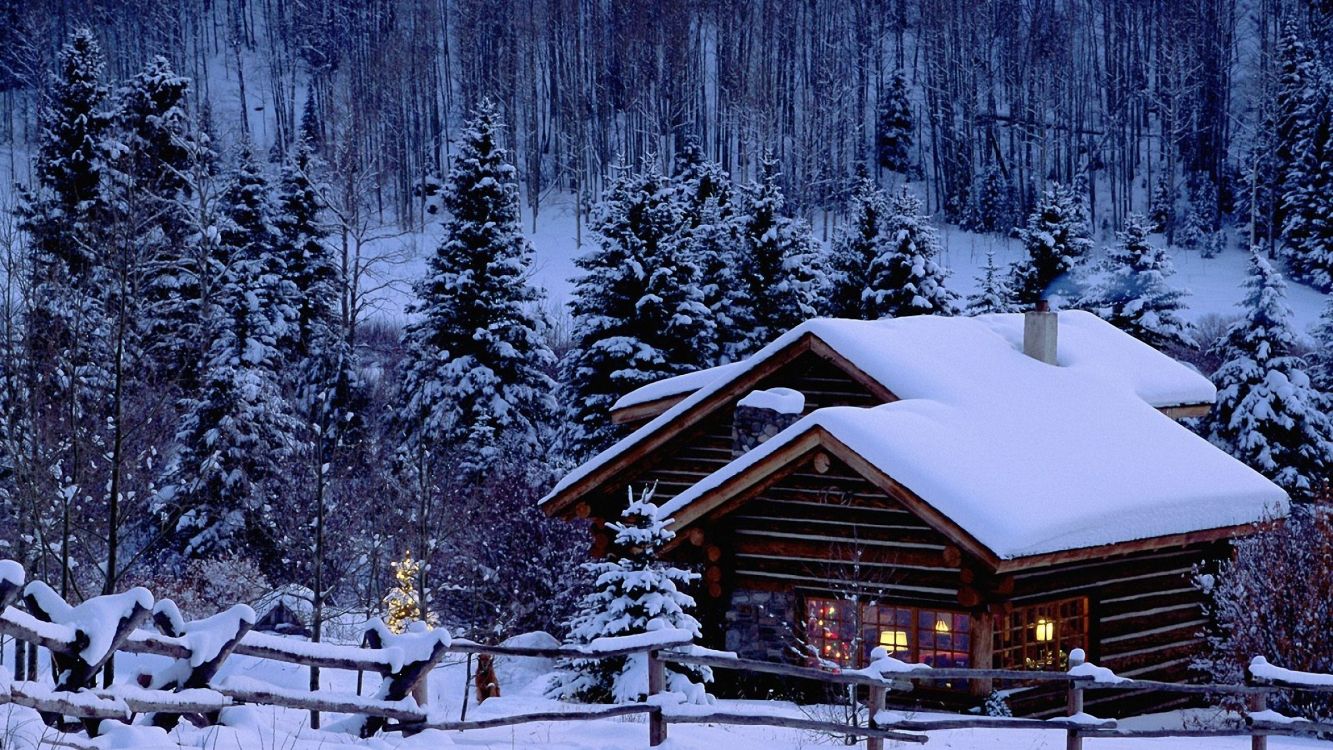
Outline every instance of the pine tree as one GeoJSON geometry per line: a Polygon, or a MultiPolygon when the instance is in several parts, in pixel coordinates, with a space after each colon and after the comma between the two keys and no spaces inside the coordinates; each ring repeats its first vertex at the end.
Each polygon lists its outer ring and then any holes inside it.
{"type": "Polygon", "coordinates": [[[878,166],[894,172],[905,173],[910,169],[911,161],[910,153],[913,142],[914,123],[905,79],[901,71],[896,70],[878,105],[876,138],[878,166]]]}
{"type": "Polygon", "coordinates": [[[338,330],[339,270],[325,241],[327,230],[319,220],[323,207],[315,177],[317,166],[310,143],[299,139],[281,174],[274,213],[275,253],[282,259],[285,277],[294,285],[295,333],[291,338],[294,346],[293,356],[299,361],[308,359],[320,344],[340,338],[338,330]]]}
{"type": "Polygon", "coordinates": [[[740,239],[738,258],[739,283],[748,306],[736,355],[743,356],[752,353],[786,331],[818,315],[827,282],[822,254],[807,222],[787,216],[786,200],[778,183],[780,174],[776,160],[766,154],[762,162],[760,180],[744,190],[742,206],[737,214],[740,239]]]}
{"type": "Polygon", "coordinates": [[[964,218],[963,227],[970,230],[982,232],[1008,232],[1013,226],[1015,222],[1014,189],[998,164],[991,164],[975,178],[970,193],[969,210],[964,218]]]}
{"type": "Polygon", "coordinates": [[[279,345],[289,334],[294,313],[286,303],[295,293],[288,291],[284,264],[276,257],[267,185],[248,147],[244,147],[223,197],[224,215],[217,252],[211,260],[219,280],[208,323],[212,337],[206,352],[200,391],[182,402],[182,417],[176,437],[181,449],[170,466],[156,507],[181,553],[194,558],[243,549],[266,552],[268,566],[277,563],[288,531],[281,527],[273,506],[284,489],[290,462],[301,454],[301,425],[281,390],[280,368],[285,364],[279,345]]]}
{"type": "Polygon", "coordinates": [[[1295,161],[1288,174],[1288,188],[1283,197],[1283,205],[1287,212],[1284,228],[1284,253],[1289,267],[1294,277],[1323,291],[1333,290],[1333,119],[1324,110],[1328,99],[1322,95],[1312,98],[1309,106],[1319,108],[1306,116],[1312,121],[1295,144],[1295,161]]]}
{"type": "Polygon", "coordinates": [[[958,314],[957,295],[944,286],[948,273],[937,261],[941,250],[937,232],[927,217],[921,215],[921,202],[905,187],[889,201],[885,225],[886,241],[869,268],[870,283],[863,294],[864,309],[869,318],[897,317],[928,314],[949,315],[958,314]]]}
{"type": "Polygon", "coordinates": [[[829,259],[829,314],[837,317],[867,319],[871,317],[864,299],[866,291],[871,288],[871,265],[884,251],[884,247],[891,241],[885,228],[885,217],[889,210],[889,199],[863,171],[858,181],[848,208],[848,219],[835,236],[829,259]]]}
{"type": "Polygon", "coordinates": [[[1148,240],[1149,227],[1145,218],[1132,214],[1126,218],[1123,230],[1117,234],[1118,242],[1110,251],[1107,261],[1108,273],[1084,297],[1079,304],[1121,329],[1150,345],[1160,348],[1169,345],[1186,345],[1190,342],[1189,323],[1180,315],[1186,306],[1182,300],[1187,294],[1168,285],[1167,280],[1175,271],[1164,249],[1152,246],[1148,240]]]}
{"type": "Polygon", "coordinates": [[[1323,393],[1333,396],[1333,297],[1330,297],[1313,332],[1315,346],[1311,354],[1311,376],[1317,388],[1323,393]]]}
{"type": "Polygon", "coordinates": [[[591,225],[597,248],[575,261],[584,273],[576,282],[571,308],[574,315],[574,346],[564,363],[573,427],[571,446],[575,455],[585,455],[609,446],[618,433],[606,417],[611,405],[624,394],[658,379],[699,369],[714,362],[714,327],[699,284],[700,272],[691,253],[682,252],[681,209],[672,185],[661,174],[655,162],[650,161],[636,174],[622,168],[597,208],[591,225]]]}
{"type": "Polygon", "coordinates": [[[733,342],[722,340],[735,330],[744,307],[736,280],[736,249],[738,242],[738,229],[733,219],[737,206],[730,178],[719,164],[706,158],[696,139],[689,137],[677,155],[673,169],[673,180],[682,215],[681,245],[698,269],[703,306],[708,310],[717,341],[711,362],[724,361],[733,342]]]}
{"type": "Polygon", "coordinates": [[[1166,233],[1169,229],[1174,216],[1175,197],[1170,178],[1167,174],[1158,177],[1151,197],[1149,215],[1152,231],[1158,233],[1166,233]]]}
{"type": "Polygon", "coordinates": [[[1254,251],[1248,278],[1244,317],[1233,324],[1216,352],[1224,363],[1212,377],[1219,394],[1206,424],[1208,439],[1274,481],[1297,500],[1309,500],[1333,470],[1333,425],[1323,409],[1327,397],[1314,388],[1298,357],[1292,354],[1296,339],[1291,320],[1292,314],[1285,300],[1286,284],[1266,259],[1254,251]]]}
{"type": "Polygon", "coordinates": [[[188,112],[189,80],[176,74],[167,59],[157,56],[119,91],[115,123],[121,148],[113,164],[113,185],[117,211],[123,214],[143,258],[142,314],[139,318],[139,336],[146,344],[154,378],[175,383],[188,390],[195,382],[199,354],[198,343],[202,333],[199,317],[200,281],[192,250],[193,238],[188,206],[199,196],[191,180],[199,158],[211,158],[206,144],[198,142],[188,112]]]}
{"type": "Polygon", "coordinates": [[[1305,44],[1294,21],[1287,21],[1278,44],[1279,77],[1272,114],[1273,166],[1275,173],[1272,180],[1274,224],[1273,233],[1284,237],[1289,209],[1286,205],[1286,196],[1298,194],[1308,183],[1309,176],[1304,173],[1303,152],[1315,126],[1315,82],[1318,75],[1315,55],[1305,44]]]}
{"type": "Polygon", "coordinates": [[[1075,267],[1090,251],[1092,244],[1080,201],[1072,191],[1060,185],[1056,185],[1046,191],[1029,217],[1025,227],[1017,231],[1028,256],[1013,266],[1011,282],[1018,302],[1025,306],[1032,306],[1052,291],[1055,284],[1071,273],[1075,267]]]}
{"type": "Polygon", "coordinates": [[[554,364],[554,357],[542,336],[544,323],[536,310],[542,295],[529,284],[533,250],[521,231],[515,171],[499,141],[499,114],[491,104],[482,104],[466,127],[441,203],[448,213],[442,241],[429,261],[427,276],[415,286],[416,300],[408,311],[417,317],[405,328],[406,354],[399,419],[413,443],[431,444],[457,453],[465,471],[482,470],[496,458],[501,440],[512,438],[533,451],[540,449],[538,431],[554,410],[553,383],[545,371],[554,364]]]}
{"type": "Polygon", "coordinates": [[[987,260],[982,273],[977,279],[978,287],[977,292],[968,297],[965,311],[966,315],[978,315],[996,313],[1010,313],[1021,312],[1005,277],[994,261],[994,252],[990,250],[987,254],[987,260]]]}
{"type": "Polygon", "coordinates": [[[725,217],[730,210],[733,193],[730,177],[717,162],[708,159],[694,137],[688,137],[676,157],[673,167],[673,180],[676,186],[677,197],[682,203],[685,225],[691,228],[698,227],[702,220],[705,206],[711,200],[725,217]]]}
{"type": "MultiPolygon", "coordinates": [[[[585,565],[595,579],[594,589],[584,598],[570,626],[569,643],[586,646],[598,638],[628,636],[672,627],[699,636],[700,624],[690,612],[696,603],[684,590],[699,579],[699,575],[657,559],[660,548],[674,538],[669,519],[659,517],[659,507],[652,502],[653,490],[645,489],[636,497],[630,488],[628,504],[617,523],[607,523],[607,528],[616,534],[607,559],[585,565]]],[[[646,699],[646,658],[644,654],[607,659],[571,659],[561,663],[561,674],[550,690],[553,697],[594,703],[642,701],[646,699]]],[[[703,685],[713,679],[710,668],[668,665],[666,691],[682,694],[689,703],[708,702],[703,685]]]]}

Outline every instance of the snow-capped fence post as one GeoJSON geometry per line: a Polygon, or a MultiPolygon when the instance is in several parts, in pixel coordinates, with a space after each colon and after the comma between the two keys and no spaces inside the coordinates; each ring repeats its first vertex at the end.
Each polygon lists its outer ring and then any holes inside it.
{"type": "MultiPolygon", "coordinates": [[[[665,662],[661,660],[659,651],[650,649],[647,653],[648,701],[652,701],[653,697],[665,691],[666,676],[665,671],[665,662]]],[[[660,709],[649,714],[649,720],[650,746],[656,747],[664,743],[667,737],[667,729],[666,718],[660,709]]]]}
{"type": "MultiPolygon", "coordinates": [[[[253,626],[256,618],[252,608],[244,604],[239,604],[224,612],[209,618],[186,623],[171,600],[162,600],[154,607],[152,618],[154,624],[162,635],[173,638],[189,640],[191,632],[204,635],[192,643],[189,658],[177,660],[170,677],[152,685],[154,689],[182,691],[208,688],[222,666],[253,626]]],[[[152,715],[151,724],[170,731],[178,724],[182,714],[173,712],[162,712],[152,715]]],[[[205,722],[213,725],[217,720],[217,712],[202,715],[205,722]]]]}
{"type": "MultiPolygon", "coordinates": [[[[1246,695],[1247,711],[1252,715],[1267,710],[1267,692],[1260,690],[1254,690],[1246,695]]],[[[1267,750],[1268,746],[1267,735],[1255,734],[1251,738],[1251,750],[1267,750]]],[[[1245,685],[1256,688],[1259,684],[1254,675],[1251,668],[1252,664],[1247,664],[1245,668],[1245,685]]]]}
{"type": "MultiPolygon", "coordinates": [[[[446,631],[413,630],[400,634],[393,633],[383,622],[373,620],[365,632],[365,642],[370,649],[398,648],[402,650],[402,662],[398,669],[388,671],[375,696],[377,700],[393,702],[412,696],[423,711],[428,708],[425,684],[429,674],[448,652],[451,640],[446,631]]],[[[368,714],[359,734],[364,738],[370,737],[382,730],[387,723],[386,717],[368,714]]]]}
{"type": "MultiPolygon", "coordinates": [[[[872,729],[878,728],[877,715],[885,708],[887,689],[881,685],[873,685],[868,688],[867,709],[868,716],[867,725],[872,729]]],[[[884,744],[883,738],[877,737],[866,737],[866,750],[883,750],[884,744]]]]}
{"type": "MultiPolygon", "coordinates": [[[[1083,713],[1084,705],[1084,699],[1083,690],[1079,681],[1072,680],[1068,683],[1067,692],[1067,716],[1074,720],[1083,713]]],[[[1067,750],[1082,750],[1083,743],[1079,728],[1072,724],[1067,730],[1067,737],[1066,744],[1067,750]]],[[[1076,648],[1070,651],[1068,659],[1068,665],[1071,670],[1083,664],[1085,660],[1085,654],[1082,649],[1076,648]]]]}

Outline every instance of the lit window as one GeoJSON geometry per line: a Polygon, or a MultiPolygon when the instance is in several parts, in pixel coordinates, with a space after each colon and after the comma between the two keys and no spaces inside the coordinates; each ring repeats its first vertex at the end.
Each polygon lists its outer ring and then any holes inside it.
{"type": "Polygon", "coordinates": [[[893,658],[911,662],[922,662],[939,667],[968,667],[970,650],[970,618],[964,613],[873,604],[858,605],[854,602],[810,597],[805,601],[807,643],[821,658],[846,666],[863,666],[868,662],[870,653],[876,646],[884,647],[893,658]]]}
{"type": "Polygon", "coordinates": [[[1045,670],[1062,670],[1067,668],[1068,654],[1074,648],[1087,648],[1088,609],[1087,598],[1076,598],[1016,608],[1004,617],[997,618],[994,647],[996,665],[1002,668],[1045,670]]]}

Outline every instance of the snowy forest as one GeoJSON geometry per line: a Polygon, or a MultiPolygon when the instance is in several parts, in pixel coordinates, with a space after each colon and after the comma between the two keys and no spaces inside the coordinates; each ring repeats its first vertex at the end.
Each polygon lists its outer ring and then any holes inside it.
{"type": "Polygon", "coordinates": [[[1031,310],[1042,299],[1089,310],[1214,378],[1219,403],[1191,428],[1272,479],[1299,502],[1327,498],[1333,459],[1333,109],[1333,6],[1318,0],[724,0],[596,2],[584,0],[0,0],[0,262],[0,557],[14,558],[71,602],[144,584],[195,618],[287,585],[307,600],[315,640],[341,613],[382,611],[404,569],[423,616],[480,641],[593,624],[577,605],[596,571],[583,568],[584,528],[543,515],[536,502],[563,473],[627,434],[606,417],[616,399],[657,379],[741,360],[807,318],[977,314],[1031,310]],[[1197,316],[1172,260],[1219,264],[1240,257],[1227,281],[1241,307],[1197,316]],[[567,300],[548,293],[533,270],[549,222],[568,228],[575,268],[567,300]],[[987,257],[972,279],[947,263],[943,245],[959,232],[1013,243],[1015,259],[987,257]],[[383,314],[383,289],[398,282],[411,290],[403,316],[383,314]],[[409,235],[431,238],[417,266],[396,255],[394,242],[409,235]],[[1311,315],[1293,314],[1294,289],[1311,315]]]}

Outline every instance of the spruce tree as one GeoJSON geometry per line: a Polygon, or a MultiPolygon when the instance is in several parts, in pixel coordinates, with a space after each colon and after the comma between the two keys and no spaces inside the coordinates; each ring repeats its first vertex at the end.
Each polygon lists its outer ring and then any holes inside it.
{"type": "Polygon", "coordinates": [[[863,305],[868,318],[901,317],[926,314],[953,315],[958,313],[958,296],[944,285],[949,272],[937,262],[941,249],[937,232],[927,217],[921,215],[921,202],[905,187],[891,198],[885,220],[886,241],[869,268],[870,283],[863,294],[863,305]]]}
{"type": "Polygon", "coordinates": [[[1272,114],[1273,168],[1276,172],[1272,180],[1274,224],[1272,231],[1276,236],[1284,236],[1289,210],[1286,204],[1286,195],[1296,196],[1308,183],[1309,176],[1304,173],[1303,154],[1315,125],[1315,85],[1318,73],[1315,55],[1305,44],[1294,21],[1289,20],[1284,26],[1278,45],[1279,76],[1272,114]]]}
{"type": "Polygon", "coordinates": [[[202,328],[200,324],[200,270],[195,260],[193,230],[189,207],[200,197],[192,179],[199,158],[210,158],[206,144],[199,142],[188,112],[189,80],[176,74],[166,59],[157,55],[119,91],[115,123],[122,149],[113,163],[113,182],[118,210],[125,213],[144,258],[142,312],[138,322],[155,380],[173,382],[185,389],[193,387],[197,373],[202,328]]]}
{"type": "Polygon", "coordinates": [[[871,266],[891,240],[886,232],[885,217],[889,210],[889,199],[863,171],[858,180],[848,208],[848,222],[838,229],[830,252],[828,310],[835,317],[866,319],[871,317],[864,298],[867,290],[871,288],[871,266]]]}
{"type": "Polygon", "coordinates": [[[260,560],[270,568],[280,559],[288,530],[280,526],[275,503],[283,496],[291,463],[303,450],[298,438],[302,428],[281,388],[281,369],[285,363],[280,346],[293,328],[294,311],[286,306],[293,293],[286,291],[285,267],[276,256],[267,184],[248,146],[244,145],[223,196],[223,213],[218,246],[210,261],[218,279],[208,323],[211,338],[206,352],[199,391],[181,402],[182,417],[176,436],[180,449],[170,466],[156,506],[179,552],[193,558],[243,550],[266,553],[260,560]]]}
{"type": "Polygon", "coordinates": [[[300,138],[282,169],[274,210],[275,252],[283,262],[285,276],[294,286],[295,320],[294,355],[297,360],[306,360],[323,343],[339,337],[338,303],[340,286],[339,269],[326,242],[327,230],[319,218],[323,208],[316,177],[317,164],[310,143],[300,138]]]}
{"type": "Polygon", "coordinates": [[[1183,317],[1185,292],[1172,288],[1166,281],[1175,271],[1165,250],[1153,246],[1148,240],[1149,227],[1145,218],[1132,214],[1126,218],[1123,230],[1117,234],[1118,242],[1109,252],[1107,273],[1083,298],[1079,304],[1121,329],[1146,343],[1159,348],[1169,345],[1187,345],[1190,341],[1189,324],[1183,317]]]}
{"type": "Polygon", "coordinates": [[[733,191],[729,176],[718,163],[708,159],[694,137],[688,137],[679,152],[673,165],[673,180],[676,186],[676,197],[681,201],[685,224],[688,228],[695,228],[702,222],[705,205],[711,200],[725,216],[731,207],[733,191]]]}
{"type": "MultiPolygon", "coordinates": [[[[700,624],[691,613],[696,601],[684,590],[698,580],[700,575],[657,559],[660,549],[675,537],[668,527],[672,520],[659,517],[659,507],[652,502],[652,489],[645,489],[637,496],[629,489],[629,502],[618,522],[608,523],[607,528],[616,534],[606,560],[585,564],[595,582],[594,589],[585,596],[570,626],[569,643],[584,647],[599,638],[630,636],[669,627],[700,636],[700,624]]],[[[549,691],[553,697],[592,703],[645,701],[646,697],[645,654],[605,659],[570,659],[562,662],[560,674],[549,691]]],[[[666,691],[681,694],[687,702],[700,703],[709,701],[703,686],[713,678],[708,667],[668,665],[666,691]]]]}
{"type": "Polygon", "coordinates": [[[911,161],[910,151],[913,144],[913,118],[905,79],[901,71],[895,71],[889,85],[880,99],[878,107],[876,135],[877,159],[879,166],[894,172],[905,173],[910,169],[911,161]]]}
{"type": "Polygon", "coordinates": [[[739,246],[738,261],[739,285],[745,296],[747,306],[736,356],[744,356],[752,353],[786,331],[818,315],[827,284],[822,252],[815,240],[808,223],[788,215],[785,197],[779,184],[780,174],[776,160],[769,155],[764,155],[759,181],[747,187],[737,218],[739,225],[739,246]]]}
{"type": "Polygon", "coordinates": [[[620,432],[606,418],[611,405],[625,394],[647,383],[707,366],[714,361],[714,331],[712,317],[705,304],[695,257],[683,250],[681,207],[671,183],[661,173],[655,161],[648,161],[637,174],[623,168],[597,206],[591,226],[597,247],[575,261],[583,273],[577,280],[571,306],[574,317],[574,345],[563,365],[572,419],[571,448],[575,456],[584,456],[607,447],[620,432]]]}
{"type": "Polygon", "coordinates": [[[736,323],[743,305],[736,281],[736,253],[738,230],[734,218],[737,203],[729,176],[719,164],[706,158],[694,137],[689,137],[675,158],[673,179],[681,214],[681,245],[698,269],[702,303],[708,311],[717,340],[712,352],[712,362],[725,361],[734,344],[729,338],[737,331],[736,323]]]}
{"type": "Polygon", "coordinates": [[[967,298],[965,310],[966,315],[977,315],[997,313],[1015,313],[1021,311],[1002,271],[994,262],[994,251],[988,251],[987,260],[981,274],[977,279],[977,291],[967,298]]]}
{"type": "Polygon", "coordinates": [[[501,125],[496,108],[484,102],[465,128],[449,179],[441,198],[447,217],[441,242],[428,263],[427,275],[415,286],[416,299],[408,310],[414,317],[405,330],[406,360],[404,364],[399,419],[411,442],[437,446],[458,456],[465,471],[482,471],[497,458],[501,441],[510,437],[531,452],[541,448],[538,432],[554,409],[553,382],[546,373],[555,360],[543,337],[544,323],[538,311],[542,294],[530,284],[532,249],[521,230],[517,186],[508,154],[498,141],[501,125]]]}
{"type": "Polygon", "coordinates": [[[1284,251],[1288,265],[1294,277],[1322,291],[1333,290],[1333,120],[1325,110],[1328,99],[1323,96],[1311,97],[1309,106],[1316,109],[1304,115],[1310,120],[1304,135],[1294,143],[1295,160],[1288,174],[1288,188],[1283,197],[1283,205],[1287,212],[1284,228],[1284,251]]]}
{"type": "Polygon", "coordinates": [[[1015,222],[1014,192],[1012,186],[998,165],[992,163],[974,179],[970,197],[968,212],[964,218],[963,227],[972,231],[985,232],[1008,232],[1015,222]]]}
{"type": "Polygon", "coordinates": [[[1032,306],[1052,291],[1053,285],[1071,273],[1075,267],[1090,251],[1092,244],[1081,202],[1074,192],[1060,185],[1056,185],[1044,192],[1037,205],[1029,216],[1025,227],[1018,230],[1018,235],[1026,250],[1026,257],[1012,267],[1011,281],[1018,303],[1028,307],[1032,306]]]}
{"type": "Polygon", "coordinates": [[[1232,325],[1215,352],[1223,364],[1212,377],[1219,394],[1205,425],[1209,440],[1277,483],[1297,501],[1311,499],[1333,470],[1333,425],[1325,412],[1326,396],[1315,389],[1293,347],[1296,341],[1291,311],[1285,300],[1286,284],[1266,259],[1254,251],[1246,284],[1245,316],[1232,325]]]}
{"type": "MultiPolygon", "coordinates": [[[[1333,396],[1333,297],[1330,297],[1313,332],[1315,345],[1311,355],[1311,377],[1317,388],[1327,395],[1333,396]]],[[[1333,414],[1333,404],[1330,404],[1330,413],[1333,414]]]]}

